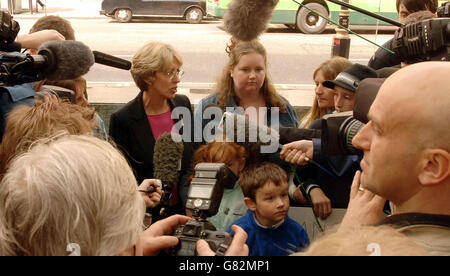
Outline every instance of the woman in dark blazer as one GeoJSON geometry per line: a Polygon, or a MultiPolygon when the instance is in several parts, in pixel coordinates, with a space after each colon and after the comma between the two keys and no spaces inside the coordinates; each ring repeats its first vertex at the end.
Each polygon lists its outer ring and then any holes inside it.
{"type": "MultiPolygon", "coordinates": [[[[172,110],[178,107],[183,107],[188,110],[191,118],[181,118],[183,125],[192,124],[191,102],[185,95],[176,95],[178,84],[183,73],[181,69],[182,61],[181,55],[170,45],[158,42],[150,42],[141,48],[134,56],[131,73],[137,86],[141,91],[136,98],[111,115],[110,122],[109,134],[119,148],[123,152],[134,172],[139,184],[145,179],[154,178],[153,171],[153,157],[155,142],[161,134],[171,131],[173,126],[181,119],[172,120],[172,110]]],[[[191,163],[193,151],[190,141],[185,141],[178,189],[172,190],[172,197],[177,199],[172,209],[177,213],[183,213],[188,188],[185,180],[191,173],[191,163]]],[[[158,219],[159,207],[151,211],[154,219],[158,219]]]]}

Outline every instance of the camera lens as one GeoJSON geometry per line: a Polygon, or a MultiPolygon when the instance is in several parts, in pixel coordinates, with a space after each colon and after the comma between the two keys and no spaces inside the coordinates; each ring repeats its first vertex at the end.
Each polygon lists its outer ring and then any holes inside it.
{"type": "Polygon", "coordinates": [[[341,144],[344,148],[346,150],[351,154],[358,154],[360,150],[357,149],[353,147],[352,142],[353,139],[360,130],[365,124],[358,120],[352,117],[348,117],[342,124],[340,130],[340,136],[342,140],[341,144]]]}

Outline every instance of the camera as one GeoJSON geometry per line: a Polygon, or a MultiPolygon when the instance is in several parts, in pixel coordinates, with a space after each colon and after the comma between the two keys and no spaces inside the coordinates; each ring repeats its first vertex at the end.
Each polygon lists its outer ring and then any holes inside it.
{"type": "Polygon", "coordinates": [[[199,239],[203,239],[207,241],[211,249],[218,255],[223,255],[232,241],[232,237],[228,232],[216,231],[215,227],[205,219],[217,214],[223,194],[225,188],[233,187],[238,178],[233,173],[224,163],[199,163],[195,168],[195,173],[189,188],[186,208],[193,211],[193,219],[186,224],[179,227],[175,230],[173,235],[179,239],[178,245],[170,249],[169,254],[175,256],[197,256],[196,244],[199,239]]]}
{"type": "MultiPolygon", "coordinates": [[[[433,60],[436,61],[446,61],[450,60],[450,18],[435,18],[409,24],[401,28],[396,31],[393,40],[393,50],[401,61],[411,64],[416,62],[433,60]]],[[[450,5],[447,5],[447,12],[450,7],[450,5]]]]}
{"type": "Polygon", "coordinates": [[[368,112],[379,90],[385,79],[379,78],[367,78],[361,81],[355,93],[355,106],[353,111],[325,115],[321,120],[321,142],[322,147],[321,152],[326,155],[360,155],[364,154],[360,150],[353,147],[352,142],[354,137],[364,126],[369,120],[367,117],[368,112]]]}
{"type": "Polygon", "coordinates": [[[445,17],[450,17],[450,2],[448,1],[449,2],[441,3],[443,4],[439,7],[438,8],[436,13],[438,17],[442,18],[445,17]]]}
{"type": "Polygon", "coordinates": [[[4,10],[0,10],[0,38],[1,40],[0,45],[0,49],[2,49],[7,45],[13,43],[17,36],[20,30],[20,26],[17,21],[13,20],[11,16],[8,11],[4,10]]]}

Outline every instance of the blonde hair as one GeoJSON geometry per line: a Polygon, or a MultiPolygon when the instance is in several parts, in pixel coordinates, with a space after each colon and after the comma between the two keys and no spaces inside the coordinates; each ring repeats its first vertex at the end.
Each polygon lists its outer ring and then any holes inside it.
{"type": "MultiPolygon", "coordinates": [[[[352,65],[352,62],[343,57],[337,56],[327,60],[318,66],[315,70],[313,74],[313,80],[316,76],[320,71],[326,80],[334,80],[337,75],[352,65]]],[[[300,120],[300,127],[304,128],[309,126],[313,121],[322,117],[328,113],[329,109],[319,108],[318,103],[317,95],[315,95],[313,103],[311,108],[304,117],[300,120]]]]}
{"type": "Polygon", "coordinates": [[[170,68],[174,60],[181,66],[183,62],[181,55],[175,48],[168,44],[160,42],[149,42],[138,50],[134,56],[132,63],[131,74],[138,88],[142,91],[146,91],[148,87],[147,80],[155,76],[156,72],[161,71],[168,71],[170,68]]]}
{"type": "Polygon", "coordinates": [[[81,255],[115,255],[133,246],[142,230],[142,222],[144,217],[145,205],[141,196],[138,192],[135,178],[126,160],[111,144],[91,136],[75,136],[65,135],[56,139],[39,141],[30,151],[19,156],[12,162],[10,168],[0,184],[0,255],[68,255],[67,246],[73,243],[80,245],[81,255]]]}
{"type": "Polygon", "coordinates": [[[337,231],[335,226],[321,237],[314,241],[305,252],[293,254],[304,256],[368,256],[373,254],[383,256],[417,256],[430,255],[427,251],[415,243],[411,239],[389,226],[357,226],[337,231]]]}
{"type": "Polygon", "coordinates": [[[0,177],[7,169],[8,164],[13,157],[28,149],[33,142],[40,139],[49,137],[60,131],[64,131],[70,134],[92,134],[95,127],[97,127],[97,122],[94,116],[96,112],[92,109],[75,105],[62,101],[57,102],[49,101],[36,106],[27,106],[23,105],[14,109],[9,113],[2,142],[0,145],[0,177]]]}
{"type": "Polygon", "coordinates": [[[281,113],[286,113],[286,103],[277,92],[273,83],[267,71],[267,55],[264,47],[258,40],[248,41],[239,41],[233,38],[232,38],[227,46],[226,51],[229,56],[228,64],[223,68],[222,72],[217,81],[214,89],[218,94],[218,106],[225,110],[228,98],[234,98],[239,106],[239,99],[238,99],[234,89],[234,83],[230,71],[232,69],[238,64],[242,56],[254,53],[260,54],[264,59],[266,69],[265,72],[265,80],[261,88],[261,92],[266,103],[273,107],[279,107],[281,113]]]}

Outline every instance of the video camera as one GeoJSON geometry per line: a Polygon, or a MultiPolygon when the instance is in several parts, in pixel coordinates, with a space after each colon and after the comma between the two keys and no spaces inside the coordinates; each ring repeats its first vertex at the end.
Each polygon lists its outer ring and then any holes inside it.
{"type": "Polygon", "coordinates": [[[215,215],[218,211],[225,188],[232,188],[237,180],[236,177],[226,165],[222,163],[199,163],[195,168],[195,177],[193,178],[189,188],[186,208],[193,211],[193,219],[186,224],[179,227],[175,230],[173,235],[179,239],[178,245],[170,250],[169,254],[175,256],[197,256],[196,244],[199,239],[203,239],[207,241],[212,250],[218,255],[223,255],[232,241],[232,236],[226,232],[218,231],[211,223],[206,220],[207,218],[215,215]]]}
{"type": "Polygon", "coordinates": [[[382,84],[386,80],[383,78],[368,78],[361,81],[355,93],[355,106],[353,111],[339,113],[326,115],[321,119],[321,131],[322,135],[321,140],[322,147],[321,152],[325,155],[362,155],[361,150],[354,148],[352,144],[352,140],[356,135],[368,121],[367,114],[382,84]]]}
{"type": "Polygon", "coordinates": [[[12,18],[8,11],[4,10],[0,10],[0,50],[5,51],[5,48],[10,44],[14,42],[20,30],[20,26],[18,22],[12,19],[12,18]]]}

